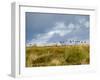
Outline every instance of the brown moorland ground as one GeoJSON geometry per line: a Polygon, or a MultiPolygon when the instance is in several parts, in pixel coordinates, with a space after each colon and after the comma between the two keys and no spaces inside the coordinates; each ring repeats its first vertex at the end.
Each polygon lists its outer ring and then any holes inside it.
{"type": "Polygon", "coordinates": [[[26,67],[33,67],[48,66],[55,66],[70,65],[76,65],[89,64],[90,62],[89,49],[89,45],[87,44],[82,44],[78,45],[72,45],[54,46],[56,45],[52,46],[44,46],[40,47],[36,46],[26,47],[26,67]]]}

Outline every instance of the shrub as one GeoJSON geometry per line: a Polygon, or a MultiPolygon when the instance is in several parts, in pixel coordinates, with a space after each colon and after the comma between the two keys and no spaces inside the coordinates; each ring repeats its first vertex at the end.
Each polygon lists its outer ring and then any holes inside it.
{"type": "Polygon", "coordinates": [[[86,55],[84,53],[80,48],[79,50],[79,46],[71,46],[71,48],[67,48],[65,51],[65,60],[67,64],[73,64],[71,65],[77,64],[81,64],[82,60],[84,60],[86,55]]]}

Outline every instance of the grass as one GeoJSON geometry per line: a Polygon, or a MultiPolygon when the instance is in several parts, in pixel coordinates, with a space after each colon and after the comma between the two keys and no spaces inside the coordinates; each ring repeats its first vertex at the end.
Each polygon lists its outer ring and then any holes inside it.
{"type": "Polygon", "coordinates": [[[83,44],[85,45],[75,45],[59,46],[50,46],[38,47],[36,46],[26,47],[26,67],[32,67],[47,66],[55,66],[70,65],[75,65],[88,64],[90,63],[89,50],[89,45],[87,44],[83,44]]]}

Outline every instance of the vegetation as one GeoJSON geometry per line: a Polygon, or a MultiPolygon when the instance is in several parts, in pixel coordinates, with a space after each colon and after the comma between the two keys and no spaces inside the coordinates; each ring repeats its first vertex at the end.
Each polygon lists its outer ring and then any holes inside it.
{"type": "Polygon", "coordinates": [[[89,64],[90,60],[89,53],[89,45],[87,44],[81,44],[79,45],[69,45],[63,46],[65,45],[61,46],[48,46],[38,47],[36,46],[26,47],[26,67],[32,67],[47,66],[55,66],[70,65],[78,65],[85,64],[89,64]]]}

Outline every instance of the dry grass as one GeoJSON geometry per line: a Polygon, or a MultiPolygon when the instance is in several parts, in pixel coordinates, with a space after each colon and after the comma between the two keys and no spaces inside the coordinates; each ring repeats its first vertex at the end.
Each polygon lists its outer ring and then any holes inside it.
{"type": "Polygon", "coordinates": [[[50,46],[38,47],[34,46],[30,47],[26,47],[26,67],[32,67],[47,66],[54,66],[69,65],[78,65],[85,64],[89,64],[90,60],[89,53],[89,45],[69,45],[67,46],[50,46]]]}

